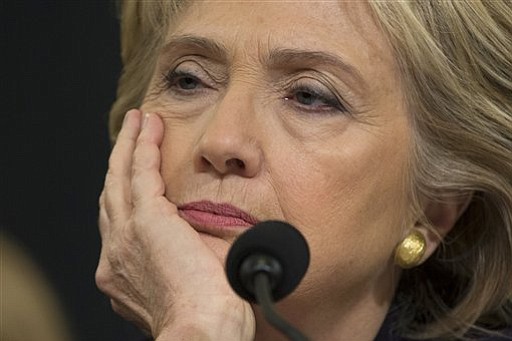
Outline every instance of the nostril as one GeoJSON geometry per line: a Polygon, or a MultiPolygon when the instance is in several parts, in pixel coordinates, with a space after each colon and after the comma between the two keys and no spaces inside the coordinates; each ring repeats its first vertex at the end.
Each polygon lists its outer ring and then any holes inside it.
{"type": "Polygon", "coordinates": [[[212,165],[212,164],[207,158],[203,156],[202,158],[201,156],[201,161],[202,165],[207,167],[212,165]]]}
{"type": "Polygon", "coordinates": [[[233,158],[226,161],[226,166],[229,168],[233,167],[239,169],[244,170],[245,168],[245,163],[241,160],[237,158],[233,158]]]}

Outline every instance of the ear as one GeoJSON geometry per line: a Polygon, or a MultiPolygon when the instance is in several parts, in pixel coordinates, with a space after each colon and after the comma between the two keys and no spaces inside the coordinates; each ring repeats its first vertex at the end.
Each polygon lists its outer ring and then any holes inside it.
{"type": "Polygon", "coordinates": [[[460,217],[465,211],[471,202],[472,194],[469,194],[464,196],[446,200],[442,202],[434,202],[430,201],[426,203],[423,210],[425,216],[434,228],[433,231],[431,227],[427,227],[418,222],[414,228],[424,235],[426,242],[426,248],[421,263],[430,257],[441,243],[444,238],[452,229],[460,217]]]}

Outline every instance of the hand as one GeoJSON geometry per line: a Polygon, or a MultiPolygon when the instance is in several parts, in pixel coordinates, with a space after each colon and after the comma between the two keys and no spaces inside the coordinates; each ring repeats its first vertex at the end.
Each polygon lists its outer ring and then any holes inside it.
{"type": "Polygon", "coordinates": [[[159,148],[163,138],[163,123],[156,114],[145,115],[143,124],[140,110],[131,110],[127,114],[120,133],[109,160],[109,167],[100,201],[100,230],[102,241],[102,249],[96,276],[97,286],[110,297],[113,309],[119,314],[149,332],[158,340],[253,340],[256,321],[250,305],[235,296],[226,281],[222,262],[188,223],[179,216],[176,206],[164,196],[165,186],[159,171],[161,158],[159,148]]]}

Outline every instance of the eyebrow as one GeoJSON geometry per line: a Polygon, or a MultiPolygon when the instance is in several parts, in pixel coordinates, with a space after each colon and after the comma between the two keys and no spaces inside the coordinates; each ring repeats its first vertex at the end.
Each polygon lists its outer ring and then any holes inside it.
{"type": "Polygon", "coordinates": [[[162,49],[162,52],[166,53],[178,48],[183,50],[200,51],[207,52],[208,56],[222,61],[226,61],[228,57],[228,48],[222,44],[219,43],[211,39],[198,36],[190,35],[181,35],[179,36],[174,36],[167,42],[165,44],[162,49]]]}
{"type": "Polygon", "coordinates": [[[356,83],[364,89],[366,89],[367,85],[363,77],[356,67],[350,64],[340,57],[334,54],[324,51],[320,51],[296,49],[276,49],[271,51],[266,61],[269,65],[281,67],[289,67],[297,65],[327,65],[331,67],[335,70],[341,71],[353,78],[356,83]]]}
{"type": "MultiPolygon", "coordinates": [[[[368,86],[363,77],[356,67],[352,65],[339,56],[325,51],[308,50],[292,48],[285,48],[283,49],[272,49],[268,56],[263,56],[263,62],[268,68],[285,67],[292,67],[306,64],[312,66],[320,64],[329,66],[335,70],[341,71],[350,77],[363,89],[367,89],[368,86]]],[[[163,47],[163,51],[171,51],[178,48],[180,49],[203,52],[209,57],[224,62],[228,61],[229,53],[228,47],[209,38],[193,35],[181,35],[173,36],[163,47]]]]}

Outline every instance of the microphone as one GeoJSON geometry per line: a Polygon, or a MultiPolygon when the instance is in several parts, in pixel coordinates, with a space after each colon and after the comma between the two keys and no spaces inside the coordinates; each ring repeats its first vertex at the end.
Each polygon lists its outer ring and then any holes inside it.
{"type": "Polygon", "coordinates": [[[308,244],[300,232],[290,224],[279,221],[265,221],[255,225],[244,233],[237,239],[229,250],[226,262],[226,272],[229,283],[235,292],[244,299],[250,302],[260,304],[264,315],[268,322],[292,340],[303,341],[308,339],[276,313],[273,307],[273,302],[276,302],[290,294],[298,285],[307,271],[310,256],[308,244]]]}

